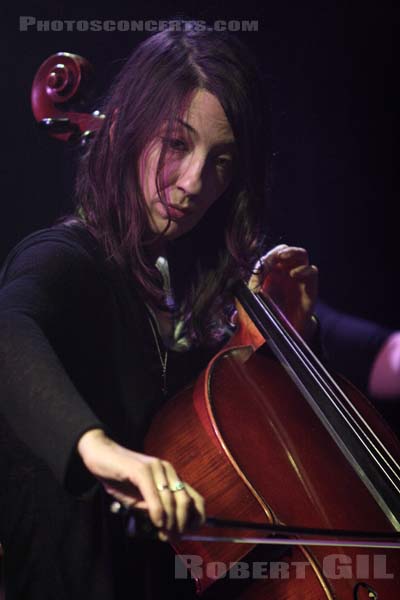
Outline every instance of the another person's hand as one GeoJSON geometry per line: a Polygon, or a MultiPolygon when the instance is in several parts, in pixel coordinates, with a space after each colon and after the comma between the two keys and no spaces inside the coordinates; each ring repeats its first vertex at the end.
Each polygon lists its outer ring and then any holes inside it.
{"type": "Polygon", "coordinates": [[[130,450],[118,444],[112,440],[100,429],[94,429],[85,433],[79,441],[77,449],[87,469],[101,482],[108,493],[126,507],[147,511],[153,524],[161,530],[160,539],[166,539],[167,534],[181,533],[204,522],[205,518],[204,499],[189,484],[181,482],[174,468],[169,462],[130,450]]]}
{"type": "Polygon", "coordinates": [[[255,271],[247,284],[252,291],[265,291],[277,304],[290,322],[305,339],[309,339],[314,331],[315,325],[313,314],[318,292],[318,268],[314,265],[310,265],[308,254],[305,249],[282,244],[269,251],[255,267],[255,271]]]}

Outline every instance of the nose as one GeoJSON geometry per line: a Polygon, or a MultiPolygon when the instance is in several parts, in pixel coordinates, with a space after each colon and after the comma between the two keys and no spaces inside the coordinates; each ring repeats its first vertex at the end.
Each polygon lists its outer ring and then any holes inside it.
{"type": "Polygon", "coordinates": [[[177,182],[177,187],[183,191],[187,195],[196,196],[194,195],[199,195],[202,189],[203,181],[204,159],[200,157],[196,157],[192,155],[185,163],[181,165],[179,176],[177,182]]]}

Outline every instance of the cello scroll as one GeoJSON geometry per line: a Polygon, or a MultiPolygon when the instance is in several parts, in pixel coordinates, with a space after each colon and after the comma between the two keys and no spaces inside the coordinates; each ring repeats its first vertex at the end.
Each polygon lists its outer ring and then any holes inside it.
{"type": "Polygon", "coordinates": [[[44,61],[37,71],[32,85],[31,98],[32,109],[36,120],[41,128],[45,129],[51,136],[63,141],[85,143],[95,130],[100,127],[105,116],[98,111],[90,113],[78,110],[88,101],[92,87],[92,67],[86,59],[78,55],[66,52],[58,52],[44,61]]]}

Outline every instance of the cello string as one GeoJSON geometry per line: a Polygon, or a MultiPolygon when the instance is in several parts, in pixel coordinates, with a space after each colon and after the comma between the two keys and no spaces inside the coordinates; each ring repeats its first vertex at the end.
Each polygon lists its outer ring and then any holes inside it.
{"type": "MultiPolygon", "coordinates": [[[[367,452],[372,460],[386,478],[399,493],[400,491],[398,485],[393,479],[393,475],[396,480],[400,479],[395,471],[396,463],[381,442],[384,453],[386,451],[388,457],[384,457],[372,440],[370,440],[355,419],[336,397],[336,401],[329,395],[332,394],[332,390],[326,389],[327,384],[321,378],[322,376],[318,373],[314,374],[314,378],[325,393],[327,398],[335,409],[346,422],[349,427],[367,452]],[[378,457],[385,463],[392,473],[392,477],[383,464],[379,462],[378,457]],[[388,459],[393,461],[393,465],[389,464],[388,459]],[[349,423],[349,419],[354,422],[349,423]],[[373,451],[377,452],[377,456],[373,451]]],[[[306,394],[306,397],[315,411],[320,412],[320,416],[331,433],[339,446],[351,462],[361,478],[363,478],[368,487],[372,485],[374,490],[369,489],[374,495],[378,494],[377,501],[384,501],[383,497],[379,493],[370,476],[368,477],[365,472],[360,461],[355,458],[349,447],[338,434],[337,431],[318,404],[312,395],[308,399],[306,394]]],[[[286,343],[293,347],[292,341],[285,331],[282,331],[281,325],[275,323],[275,327],[280,330],[280,335],[286,338],[286,343]]],[[[282,354],[283,360],[288,362],[289,371],[297,378],[298,376],[297,372],[291,371],[290,361],[282,354]]],[[[300,349],[292,349],[296,355],[303,354],[303,364],[305,363],[304,354],[300,349]]],[[[315,369],[311,362],[311,365],[304,364],[309,371],[315,369]]],[[[304,387],[304,382],[299,378],[300,385],[304,387]]],[[[304,389],[307,395],[307,386],[304,389]]],[[[386,503],[386,509],[390,507],[386,503]]]]}
{"type": "Polygon", "coordinates": [[[303,363],[311,376],[318,380],[319,385],[325,393],[328,399],[336,410],[347,423],[374,461],[393,485],[397,487],[385,469],[383,465],[379,463],[378,459],[369,446],[371,446],[375,451],[387,465],[397,479],[400,477],[395,471],[398,466],[392,455],[368,424],[351,403],[317,358],[313,354],[309,348],[304,344],[311,355],[319,365],[320,369],[325,372],[327,379],[337,387],[341,394],[362,420],[388,457],[386,459],[381,452],[367,435],[355,418],[343,404],[338,397],[334,398],[334,391],[328,387],[328,383],[324,381],[321,375],[301,348],[280,323],[268,305],[266,305],[263,298],[254,294],[256,301],[263,306],[279,333],[285,340],[295,354],[303,363]],[[349,418],[353,423],[349,423],[349,418]],[[390,466],[389,461],[393,462],[390,466]]]}
{"type": "MultiPolygon", "coordinates": [[[[314,371],[313,378],[319,380],[318,383],[325,393],[328,399],[337,411],[347,423],[354,433],[359,439],[369,453],[371,457],[395,487],[397,487],[371,450],[368,445],[372,446],[376,452],[384,461],[397,479],[399,479],[399,475],[395,471],[398,466],[393,457],[378,437],[372,432],[377,441],[387,455],[386,459],[373,442],[368,437],[354,417],[336,396],[336,402],[332,399],[329,394],[334,395],[332,390],[326,389],[328,387],[322,376],[316,369],[308,357],[307,359],[301,348],[295,345],[295,340],[291,338],[289,333],[281,325],[269,307],[267,305],[263,307],[269,312],[268,316],[274,323],[275,327],[288,345],[292,347],[292,350],[303,363],[311,375],[310,371],[314,371]],[[353,421],[353,425],[347,420],[349,419],[353,421]],[[358,427],[359,433],[354,429],[358,427]],[[348,414],[343,415],[343,411],[348,414]],[[392,461],[392,465],[387,461],[392,461]]],[[[327,372],[327,378],[332,379],[328,372],[320,365],[321,369],[327,372]]],[[[315,362],[319,361],[306,346],[310,353],[315,358],[315,362]]],[[[349,402],[344,394],[339,388],[347,402],[349,402]]],[[[365,422],[362,416],[358,413],[359,417],[365,422]]],[[[290,362],[288,364],[290,368],[290,362]]]]}
{"type": "MultiPolygon", "coordinates": [[[[236,294],[260,331],[265,333],[264,337],[268,338],[272,349],[308,402],[354,470],[365,485],[387,518],[397,530],[400,530],[400,522],[398,516],[398,492],[395,492],[397,485],[386,470],[385,465],[380,462],[382,455],[373,442],[367,438],[365,433],[360,425],[338,399],[334,400],[332,391],[326,390],[327,383],[321,382],[322,375],[317,373],[314,365],[304,359],[304,352],[299,348],[293,348],[294,342],[287,331],[283,329],[275,315],[270,316],[271,309],[263,305],[261,299],[251,292],[243,281],[237,285],[236,294]],[[349,432],[353,437],[342,439],[338,420],[330,419],[328,411],[330,407],[342,418],[344,426],[346,421],[349,432]],[[306,378],[309,377],[324,395],[321,399],[325,398],[325,403],[318,403],[317,397],[311,390],[306,378]],[[372,459],[368,462],[360,456],[359,451],[365,452],[372,459]],[[265,329],[265,320],[267,316],[273,330],[269,331],[265,329]],[[355,455],[353,447],[354,441],[359,444],[358,451],[355,455]],[[303,365],[302,369],[296,369],[296,360],[303,365]],[[374,446],[378,456],[373,453],[374,446]],[[288,353],[292,347],[292,356],[288,353]],[[382,481],[387,487],[382,488],[382,481]],[[283,341],[286,345],[281,349],[283,341]]],[[[388,459],[392,461],[394,466],[389,465],[395,478],[400,479],[394,471],[396,463],[384,445],[380,443],[388,458],[383,460],[388,464],[388,459]]],[[[280,313],[279,309],[275,308],[276,312],[280,313]]],[[[280,318],[286,321],[285,317],[280,318]]]]}
{"type": "MultiPolygon", "coordinates": [[[[368,430],[370,436],[374,437],[377,442],[388,455],[398,470],[400,466],[369,424],[351,401],[332,376],[304,340],[293,327],[289,321],[287,321],[281,324],[279,319],[280,314],[274,315],[272,308],[273,304],[269,308],[262,296],[260,298],[265,308],[271,311],[271,315],[275,316],[277,328],[281,326],[284,332],[286,326],[289,330],[287,336],[292,337],[293,341],[297,346],[298,350],[297,354],[308,355],[307,359],[303,358],[301,360],[308,360],[312,368],[323,373],[318,375],[322,384],[325,383],[324,379],[329,381],[330,384],[342,398],[342,402],[336,395],[337,400],[346,411],[344,404],[347,404],[347,410],[354,413],[353,418],[355,422],[357,417],[368,430]]],[[[358,424],[359,428],[362,425],[358,424]]]]}
{"type": "MultiPolygon", "coordinates": [[[[348,415],[359,429],[362,435],[368,436],[366,432],[362,430],[360,423],[358,423],[356,417],[361,421],[368,430],[370,435],[375,439],[382,449],[387,455],[389,461],[394,464],[390,467],[393,471],[400,468],[395,459],[357,409],[352,403],[330,374],[293,327],[288,323],[293,332],[286,332],[284,325],[279,322],[278,316],[274,315],[271,308],[264,301],[263,297],[256,297],[263,303],[263,307],[272,314],[268,315],[274,323],[280,334],[293,349],[299,359],[304,363],[308,362],[311,368],[319,379],[319,385],[327,387],[327,379],[330,383],[332,388],[336,389],[342,397],[343,402],[336,395],[336,401],[348,415]],[[308,353],[311,357],[306,357],[304,353],[308,353]],[[318,373],[318,369],[324,373],[318,373]],[[355,416],[348,410],[350,409],[355,415],[355,416]],[[298,346],[293,348],[294,343],[298,346]],[[348,407],[343,404],[346,403],[348,407]],[[317,367],[313,363],[316,363],[317,367]]],[[[379,450],[374,446],[375,450],[380,454],[379,450]]],[[[330,401],[334,403],[334,399],[329,398],[330,401]]],[[[367,441],[372,442],[367,436],[367,441]]],[[[333,394],[333,390],[328,390],[333,394]]],[[[384,457],[381,458],[387,462],[384,457]]]]}
{"type": "MultiPolygon", "coordinates": [[[[397,530],[400,530],[399,512],[398,499],[400,499],[400,490],[377,456],[371,451],[370,442],[357,433],[347,417],[340,408],[332,399],[316,376],[310,373],[310,368],[307,364],[300,369],[293,360],[296,356],[296,349],[292,350],[292,356],[287,352],[293,344],[290,338],[286,340],[285,352],[281,351],[279,342],[287,336],[286,332],[278,331],[281,337],[278,338],[276,329],[281,329],[276,323],[271,332],[266,331],[266,336],[269,340],[272,349],[311,407],[323,424],[349,463],[363,482],[387,518],[397,530]],[[341,418],[346,421],[349,432],[356,437],[350,438],[342,435],[339,422],[335,419],[333,415],[329,416],[329,404],[341,418]],[[324,398],[323,395],[318,402],[318,388],[313,390],[307,380],[307,370],[309,371],[308,376],[314,377],[314,383],[319,384],[319,390],[325,393],[325,403],[321,402],[324,398]],[[360,451],[369,455],[370,461],[366,461],[360,451]],[[354,446],[354,442],[358,442],[359,446],[354,446]],[[326,406],[326,399],[330,403],[326,406]]],[[[261,317],[253,310],[254,323],[261,317]]],[[[274,325],[274,320],[268,315],[272,326],[274,325]]],[[[244,294],[245,304],[249,301],[244,294]]],[[[394,473],[395,479],[399,477],[394,473]]]]}

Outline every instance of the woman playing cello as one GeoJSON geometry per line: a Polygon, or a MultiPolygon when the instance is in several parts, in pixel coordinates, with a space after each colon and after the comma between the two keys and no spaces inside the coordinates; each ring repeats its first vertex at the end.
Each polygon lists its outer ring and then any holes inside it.
{"type": "Polygon", "coordinates": [[[112,499],[147,512],[163,539],[201,524],[205,517],[204,500],[191,485],[181,481],[173,464],[143,453],[142,442],[153,416],[166,399],[196,376],[231,333],[234,307],[232,284],[241,278],[254,288],[267,276],[271,292],[294,325],[306,339],[312,336],[317,271],[303,249],[280,245],[263,256],[256,275],[253,268],[265,250],[261,225],[270,142],[266,118],[266,101],[254,61],[235,37],[220,32],[198,31],[182,22],[181,27],[157,33],[136,48],[111,87],[102,109],[107,117],[82,156],[77,175],[75,214],[48,229],[34,233],[17,245],[7,259],[1,273],[0,310],[1,451],[0,538],[4,548],[6,600],[114,599],[151,597],[151,578],[158,564],[145,565],[139,543],[134,560],[120,528],[108,513],[112,499]]]}

